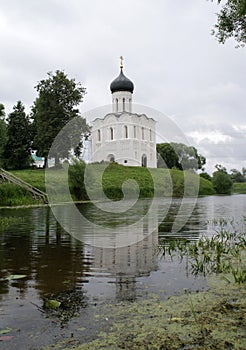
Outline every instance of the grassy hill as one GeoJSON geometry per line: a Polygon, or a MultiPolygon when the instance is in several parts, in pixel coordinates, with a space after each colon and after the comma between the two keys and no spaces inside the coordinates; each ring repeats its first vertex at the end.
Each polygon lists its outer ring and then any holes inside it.
{"type": "Polygon", "coordinates": [[[232,191],[233,193],[246,194],[246,182],[242,183],[235,183],[234,182],[232,191]]]}
{"type": "MultiPolygon", "coordinates": [[[[185,188],[185,195],[189,196],[193,196],[197,194],[196,187],[200,182],[199,191],[199,195],[208,195],[215,194],[215,192],[210,181],[206,180],[191,172],[183,172],[179,170],[171,169],[150,169],[139,167],[128,167],[116,164],[110,164],[105,170],[103,177],[103,186],[105,194],[110,198],[120,198],[123,196],[122,189],[122,184],[129,179],[136,181],[139,187],[140,193],[139,192],[140,197],[152,197],[154,193],[154,185],[155,187],[155,194],[161,197],[168,196],[182,197],[184,194],[184,186],[185,188]]],[[[95,180],[94,187],[97,192],[97,185],[100,186],[99,175],[102,168],[100,164],[98,165],[91,165],[92,169],[91,173],[95,180]]],[[[137,188],[131,183],[124,185],[126,193],[131,194],[137,193],[137,188]]]]}
{"type": "MultiPolygon", "coordinates": [[[[139,167],[128,167],[115,164],[109,164],[103,173],[102,180],[104,193],[111,199],[119,199],[123,197],[122,186],[123,184],[124,191],[128,196],[137,195],[139,190],[139,197],[152,197],[154,193],[158,196],[162,197],[167,196],[182,197],[185,191],[185,196],[197,196],[196,185],[199,185],[199,195],[209,195],[216,194],[210,181],[206,180],[191,172],[183,172],[179,170],[171,169],[150,169],[139,167]],[[133,179],[137,183],[132,183],[133,179]]],[[[32,199],[31,195],[24,190],[12,184],[4,183],[0,185],[0,206],[11,205],[32,204],[37,202],[32,199]]],[[[45,192],[45,171],[41,169],[37,170],[26,170],[12,171],[12,173],[27,182],[45,192]]],[[[88,166],[88,170],[90,175],[90,189],[99,200],[100,198],[99,191],[101,187],[101,174],[105,167],[100,164],[93,164],[88,166]]],[[[79,200],[84,199],[76,193],[72,193],[74,198],[79,200]]],[[[54,181],[57,181],[55,170],[49,170],[54,172],[54,181]]]]}

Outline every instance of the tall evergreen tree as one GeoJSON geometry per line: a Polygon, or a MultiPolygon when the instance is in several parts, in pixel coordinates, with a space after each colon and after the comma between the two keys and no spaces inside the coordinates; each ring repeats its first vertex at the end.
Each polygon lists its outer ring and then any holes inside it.
{"type": "Polygon", "coordinates": [[[6,127],[5,117],[4,106],[3,104],[0,104],[0,166],[3,166],[4,162],[3,156],[5,145],[7,140],[6,127]]]}
{"type": "Polygon", "coordinates": [[[23,169],[29,167],[31,163],[31,127],[29,119],[25,112],[25,108],[21,101],[18,101],[16,105],[13,108],[13,112],[8,115],[7,134],[7,141],[5,145],[4,154],[5,162],[7,169],[23,169]]]}
{"type": "Polygon", "coordinates": [[[53,154],[49,153],[50,149],[55,138],[65,125],[74,118],[79,116],[79,111],[76,107],[82,102],[85,90],[80,83],[76,83],[74,79],[69,79],[64,72],[58,70],[54,73],[50,72],[47,79],[40,81],[36,87],[36,89],[39,95],[34,104],[32,111],[32,115],[34,122],[35,133],[34,142],[34,148],[36,148],[39,156],[45,157],[45,167],[47,164],[47,158],[49,154],[55,158],[56,166],[59,162],[59,158],[67,157],[69,152],[73,145],[72,141],[79,138],[81,133],[81,129],[87,130],[85,119],[81,118],[76,118],[77,123],[77,127],[70,130],[69,135],[66,133],[61,137],[62,147],[57,147],[53,154]]]}

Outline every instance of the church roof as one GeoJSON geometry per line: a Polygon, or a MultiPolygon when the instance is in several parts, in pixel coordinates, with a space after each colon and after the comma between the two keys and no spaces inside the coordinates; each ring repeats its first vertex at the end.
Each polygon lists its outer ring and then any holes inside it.
{"type": "Polygon", "coordinates": [[[113,93],[119,91],[127,91],[133,93],[134,87],[134,86],[133,82],[124,75],[122,67],[121,67],[119,76],[111,82],[110,87],[111,92],[113,93]]]}
{"type": "Polygon", "coordinates": [[[95,118],[92,122],[93,123],[98,120],[106,120],[108,117],[113,116],[118,119],[120,119],[122,116],[127,115],[133,117],[142,118],[146,118],[146,120],[148,120],[152,121],[156,123],[155,119],[154,119],[151,117],[149,117],[145,114],[141,114],[125,112],[115,113],[111,112],[113,113],[108,113],[102,118],[98,118],[100,117],[95,118]]]}

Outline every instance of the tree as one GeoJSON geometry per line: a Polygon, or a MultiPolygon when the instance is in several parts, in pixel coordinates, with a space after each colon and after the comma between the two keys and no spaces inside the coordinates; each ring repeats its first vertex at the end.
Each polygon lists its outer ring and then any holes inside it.
{"type": "Polygon", "coordinates": [[[159,155],[160,153],[161,159],[159,156],[158,163],[158,167],[166,167],[171,168],[175,167],[179,169],[188,170],[195,170],[202,169],[206,162],[206,158],[199,154],[196,148],[192,146],[188,146],[182,143],[164,143],[162,144],[157,144],[157,151],[159,155]],[[164,164],[163,160],[165,161],[166,165],[164,164]]]}
{"type": "Polygon", "coordinates": [[[235,169],[231,169],[230,173],[231,179],[233,183],[240,182],[245,182],[246,179],[245,178],[244,173],[243,175],[244,167],[242,170],[242,174],[239,170],[235,169]]]}
{"type": "MultiPolygon", "coordinates": [[[[212,34],[215,35],[218,40],[218,42],[224,44],[227,39],[233,37],[238,42],[238,46],[244,46],[246,42],[246,0],[225,0],[220,12],[217,16],[217,23],[215,26],[215,30],[212,31],[212,34]]],[[[218,0],[218,3],[222,3],[222,0],[218,0]]]]}
{"type": "Polygon", "coordinates": [[[29,167],[31,163],[31,125],[28,117],[25,112],[25,108],[20,100],[13,108],[13,112],[8,115],[7,134],[7,141],[5,145],[4,152],[5,164],[7,168],[14,169],[23,169],[29,167]]]}
{"type": "Polygon", "coordinates": [[[201,177],[209,181],[212,181],[212,177],[206,172],[203,172],[199,174],[200,176],[201,177]]]}
{"type": "Polygon", "coordinates": [[[6,123],[4,117],[5,119],[4,105],[2,104],[0,104],[0,166],[3,166],[4,161],[3,160],[3,155],[5,146],[7,139],[6,127],[6,123]]]}
{"type": "Polygon", "coordinates": [[[216,165],[216,169],[218,169],[213,173],[212,182],[214,188],[218,194],[231,194],[232,182],[230,175],[227,173],[226,168],[220,165],[216,165]]]}
{"type": "Polygon", "coordinates": [[[163,143],[161,144],[157,144],[156,147],[158,156],[157,163],[157,167],[162,168],[180,168],[179,160],[178,156],[171,145],[169,144],[171,143],[163,143]]]}
{"type": "Polygon", "coordinates": [[[62,147],[58,147],[54,150],[54,154],[49,154],[55,158],[55,165],[59,164],[59,158],[64,158],[68,156],[69,151],[73,145],[73,141],[78,139],[81,135],[81,129],[88,129],[85,119],[79,117],[79,111],[75,108],[83,99],[85,92],[85,88],[82,87],[80,83],[76,83],[74,79],[69,79],[64,72],[57,70],[54,75],[52,72],[48,72],[48,78],[44,80],[41,80],[35,88],[39,94],[32,109],[32,115],[34,122],[35,135],[34,140],[34,148],[38,149],[37,155],[45,157],[45,167],[47,164],[47,159],[50,149],[55,138],[68,122],[77,116],[76,123],[76,127],[71,128],[69,135],[66,133],[60,137],[62,143],[62,147]]]}

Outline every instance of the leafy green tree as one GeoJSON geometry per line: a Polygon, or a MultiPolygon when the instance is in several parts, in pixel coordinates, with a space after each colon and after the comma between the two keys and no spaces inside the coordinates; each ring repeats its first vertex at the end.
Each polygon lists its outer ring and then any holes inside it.
{"type": "Polygon", "coordinates": [[[0,104],[0,166],[3,166],[4,162],[3,157],[4,150],[7,139],[6,124],[4,117],[5,119],[4,105],[2,104],[0,104]]]}
{"type": "Polygon", "coordinates": [[[216,165],[216,169],[218,169],[213,173],[212,182],[213,186],[216,191],[217,194],[229,194],[231,193],[232,185],[232,181],[230,176],[227,172],[226,168],[220,165],[216,165]]]}
{"type": "Polygon", "coordinates": [[[20,100],[13,108],[13,112],[8,115],[7,123],[7,141],[5,145],[4,154],[5,162],[5,166],[10,169],[22,169],[30,167],[31,161],[31,126],[29,118],[25,112],[25,108],[20,100]]]}
{"type": "Polygon", "coordinates": [[[201,174],[200,172],[200,177],[201,177],[207,180],[212,181],[212,177],[206,172],[202,172],[201,174]]]}
{"type": "Polygon", "coordinates": [[[171,143],[170,145],[172,146],[178,156],[179,160],[180,168],[184,170],[188,170],[190,169],[194,170],[203,169],[203,167],[206,163],[206,158],[199,154],[196,148],[192,146],[188,146],[182,143],[171,143]]]}
{"type": "Polygon", "coordinates": [[[170,168],[168,169],[175,168],[180,168],[179,158],[172,146],[171,147],[170,143],[162,143],[156,145],[156,148],[158,156],[157,163],[157,167],[162,168],[170,168]]]}
{"type": "Polygon", "coordinates": [[[39,95],[34,103],[32,110],[32,117],[34,121],[35,136],[34,139],[34,148],[38,149],[37,155],[45,157],[45,166],[47,166],[47,157],[49,155],[55,158],[55,164],[59,165],[59,159],[67,157],[70,149],[75,147],[79,143],[79,139],[81,136],[81,130],[87,131],[88,127],[84,118],[79,117],[79,111],[75,107],[79,105],[82,101],[85,93],[85,89],[80,83],[76,83],[74,79],[69,79],[66,74],[62,71],[57,70],[55,73],[49,72],[48,74],[48,78],[40,81],[36,87],[35,87],[39,95]],[[60,135],[59,139],[57,143],[57,147],[51,155],[49,152],[55,138],[68,122],[74,118],[76,118],[76,127],[73,126],[70,131],[60,135]]]}
{"type": "Polygon", "coordinates": [[[218,4],[223,3],[222,8],[220,12],[217,16],[217,23],[214,30],[212,32],[213,36],[214,34],[218,40],[218,42],[224,44],[227,39],[232,37],[238,42],[238,46],[244,46],[246,42],[246,0],[218,0],[218,4]]]}
{"type": "MultiPolygon", "coordinates": [[[[235,169],[231,169],[230,173],[231,179],[233,183],[240,182],[245,182],[246,180],[243,174],[243,173],[242,174],[239,170],[235,169]]],[[[243,168],[242,171],[243,172],[243,168]]]]}
{"type": "Polygon", "coordinates": [[[206,162],[206,158],[199,154],[196,148],[192,146],[188,146],[182,143],[165,143],[161,144],[157,144],[157,152],[160,156],[158,160],[158,167],[164,167],[181,169],[186,170],[191,170],[189,169],[195,170],[202,169],[206,162]]]}

